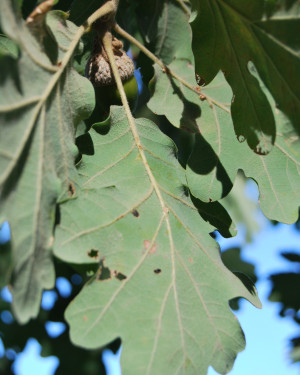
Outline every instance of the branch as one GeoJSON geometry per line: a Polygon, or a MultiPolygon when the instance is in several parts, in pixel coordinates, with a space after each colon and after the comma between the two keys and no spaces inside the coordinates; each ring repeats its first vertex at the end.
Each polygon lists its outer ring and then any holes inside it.
{"type": "Polygon", "coordinates": [[[119,2],[119,0],[110,0],[108,1],[90,16],[84,24],[85,29],[89,28],[95,21],[104,16],[106,16],[110,15],[114,17],[118,8],[119,2]]]}

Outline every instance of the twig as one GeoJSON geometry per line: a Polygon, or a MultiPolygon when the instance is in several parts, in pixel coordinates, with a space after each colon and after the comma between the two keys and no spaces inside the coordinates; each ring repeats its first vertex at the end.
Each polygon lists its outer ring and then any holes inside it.
{"type": "Polygon", "coordinates": [[[227,112],[227,113],[231,113],[230,109],[223,104],[217,101],[211,97],[205,94],[204,93],[205,97],[205,98],[208,102],[210,106],[213,104],[215,105],[221,109],[227,112]]]}
{"type": "Polygon", "coordinates": [[[227,112],[231,111],[221,103],[212,98],[205,94],[202,96],[200,92],[202,87],[198,86],[194,86],[188,82],[178,75],[173,71],[158,58],[142,44],[136,39],[128,33],[117,24],[114,25],[114,30],[133,44],[135,44],[141,51],[153,61],[162,68],[163,71],[174,78],[185,86],[199,96],[201,100],[209,99],[209,101],[227,112]]]}
{"type": "Polygon", "coordinates": [[[187,5],[185,4],[184,0],[177,0],[177,1],[185,12],[189,17],[191,16],[191,12],[187,5]]]}
{"type": "Polygon", "coordinates": [[[125,38],[129,41],[134,44],[147,56],[157,64],[161,67],[164,72],[173,77],[181,83],[192,91],[199,95],[200,93],[200,88],[198,85],[197,87],[192,85],[186,81],[174,72],[143,45],[136,39],[128,33],[117,24],[114,26],[114,30],[125,38]]]}
{"type": "Polygon", "coordinates": [[[169,211],[164,201],[158,185],[156,180],[151,170],[146,157],[135,122],[135,120],[131,112],[123,85],[121,79],[115,59],[112,46],[112,36],[110,31],[107,31],[104,35],[102,40],[104,48],[108,57],[111,67],[121,99],[129,125],[131,130],[138,150],[151,183],[157,195],[159,201],[163,210],[163,214],[167,222],[167,225],[169,225],[168,216],[169,211]]]}

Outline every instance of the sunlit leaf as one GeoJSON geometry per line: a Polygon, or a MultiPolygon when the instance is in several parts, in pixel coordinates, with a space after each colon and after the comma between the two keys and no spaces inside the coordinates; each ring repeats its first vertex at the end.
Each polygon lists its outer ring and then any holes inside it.
{"type": "Polygon", "coordinates": [[[136,121],[138,135],[142,146],[137,146],[124,112],[121,108],[113,107],[109,129],[105,123],[90,132],[94,147],[94,156],[84,156],[79,168],[81,189],[77,199],[61,204],[61,221],[56,231],[55,255],[67,262],[99,264],[96,274],[66,311],[66,316],[71,328],[71,338],[77,344],[89,348],[98,347],[117,337],[123,340],[123,371],[134,374],[167,373],[178,373],[205,374],[209,365],[224,373],[230,369],[236,355],[244,346],[244,338],[240,328],[228,306],[228,300],[241,295],[259,306],[253,285],[249,290],[222,264],[217,243],[208,234],[216,228],[229,228],[234,225],[219,204],[202,204],[190,196],[185,186],[185,173],[176,158],[176,150],[172,141],[160,132],[151,121],[142,118],[136,121]]]}

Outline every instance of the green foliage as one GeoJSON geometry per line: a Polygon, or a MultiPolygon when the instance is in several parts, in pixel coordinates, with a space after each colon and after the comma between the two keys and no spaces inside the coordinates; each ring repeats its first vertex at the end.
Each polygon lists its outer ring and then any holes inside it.
{"type": "Polygon", "coordinates": [[[94,156],[84,156],[79,167],[82,190],[78,192],[77,199],[61,205],[61,221],[56,231],[54,254],[65,261],[79,264],[90,263],[94,259],[99,264],[95,275],[67,311],[66,318],[72,328],[71,337],[75,343],[91,348],[102,345],[120,335],[125,343],[123,369],[128,373],[132,366],[132,353],[141,352],[134,362],[138,373],[153,373],[161,371],[183,372],[184,368],[205,370],[209,365],[207,358],[215,357],[212,364],[220,373],[230,368],[235,355],[243,346],[243,335],[239,334],[239,327],[228,309],[228,300],[240,294],[257,305],[256,296],[246,291],[237,278],[222,265],[216,243],[208,234],[217,227],[226,232],[232,224],[230,218],[223,211],[221,205],[204,205],[190,197],[185,187],[184,171],[176,159],[174,144],[147,119],[139,119],[136,123],[148,164],[153,174],[152,179],[147,173],[144,162],[141,158],[123,110],[113,106],[109,125],[98,125],[90,133],[94,147],[94,156]],[[198,348],[208,335],[212,342],[199,353],[198,348]],[[187,317],[199,315],[199,325],[187,317]],[[113,311],[122,311],[122,319],[117,319],[113,311]],[[165,358],[172,353],[176,353],[172,360],[166,362],[165,358]],[[215,347],[225,348],[218,354],[214,355],[215,347]],[[200,264],[205,264],[205,269],[199,270],[200,264]],[[101,300],[95,299],[95,295],[101,295],[101,300]],[[134,325],[137,316],[140,324],[134,325]],[[226,321],[226,328],[219,325],[226,321]],[[209,281],[210,273],[215,276],[209,281]]]}
{"type": "Polygon", "coordinates": [[[294,32],[300,25],[297,9],[292,12],[292,16],[286,12],[280,12],[273,14],[271,18],[264,17],[264,1],[254,0],[251,3],[237,0],[228,0],[224,1],[214,0],[193,0],[195,7],[198,11],[198,16],[192,24],[193,32],[193,49],[195,53],[196,70],[208,84],[221,69],[232,88],[234,95],[231,108],[233,121],[237,138],[241,141],[246,139],[250,147],[260,154],[268,153],[275,141],[275,135],[276,131],[274,118],[266,97],[259,87],[259,82],[251,75],[248,65],[249,60],[253,62],[265,84],[272,94],[278,106],[289,118],[298,134],[300,130],[300,121],[299,85],[295,78],[299,72],[300,64],[298,53],[299,49],[299,39],[295,41],[294,32]]]}
{"type": "Polygon", "coordinates": [[[88,117],[93,107],[93,95],[91,83],[77,74],[69,63],[63,71],[58,68],[58,61],[61,61],[69,50],[76,27],[65,19],[64,15],[56,11],[47,17],[47,23],[39,34],[32,32],[14,11],[12,2],[5,1],[1,3],[1,26],[8,36],[16,42],[21,50],[20,58],[16,59],[9,55],[2,58],[0,62],[3,75],[0,111],[1,120],[0,137],[0,179],[1,183],[0,198],[3,218],[9,221],[12,230],[15,266],[12,277],[13,310],[20,323],[38,315],[42,289],[54,287],[55,273],[52,261],[53,228],[55,220],[56,203],[69,198],[72,193],[71,186],[76,185],[77,173],[74,163],[77,152],[74,142],[75,128],[82,118],[88,117]]]}
{"type": "MultiPolygon", "coordinates": [[[[284,5],[282,1],[193,0],[191,17],[179,0],[121,2],[117,21],[169,67],[163,69],[133,48],[137,64],[141,66],[145,85],[133,123],[122,107],[111,106],[109,117],[101,122],[93,116],[88,119],[95,106],[95,94],[91,83],[83,77],[84,67],[92,48],[93,31],[83,36],[84,28],[79,26],[99,7],[99,1],[91,1],[88,6],[81,1],[64,1],[55,8],[70,11],[70,18],[61,10],[50,11],[31,24],[23,20],[18,0],[3,0],[0,4],[0,26],[5,35],[0,37],[1,98],[0,103],[0,221],[9,220],[13,240],[0,256],[7,269],[1,280],[2,285],[11,283],[14,315],[19,323],[36,324],[28,321],[38,316],[37,323],[50,317],[39,315],[42,290],[53,288],[59,265],[54,266],[53,257],[77,270],[87,282],[66,310],[66,319],[70,326],[71,339],[76,345],[95,350],[90,359],[92,364],[106,344],[120,337],[124,343],[122,365],[125,373],[138,374],[172,373],[183,374],[206,374],[209,365],[224,374],[230,370],[236,356],[245,346],[243,333],[227,302],[242,296],[259,308],[260,304],[254,285],[240,272],[253,273],[252,266],[239,261],[240,251],[230,251],[221,258],[219,247],[210,234],[216,230],[226,237],[235,236],[236,226],[229,214],[237,221],[249,223],[249,239],[253,230],[251,219],[243,214],[242,206],[251,212],[251,207],[241,194],[245,186],[236,178],[239,170],[259,184],[261,209],[268,218],[287,223],[296,222],[300,203],[299,100],[299,40],[295,37],[300,21],[298,5],[293,1],[284,5]],[[196,82],[196,71],[202,79],[196,82]]],[[[65,336],[49,349],[54,354],[65,345],[65,336]]],[[[26,18],[33,5],[29,0],[23,2],[23,14],[26,18]]],[[[56,315],[61,322],[65,302],[56,315]]],[[[82,365],[81,372],[95,373],[82,365]]],[[[59,371],[67,371],[63,361],[59,371]]],[[[8,331],[4,338],[9,346],[8,331]]],[[[86,352],[78,350],[78,358],[86,352]]]]}

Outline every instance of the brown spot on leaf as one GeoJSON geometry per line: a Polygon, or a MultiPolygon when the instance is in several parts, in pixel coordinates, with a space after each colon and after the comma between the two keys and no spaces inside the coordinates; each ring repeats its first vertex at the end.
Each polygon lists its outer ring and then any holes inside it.
{"type": "Polygon", "coordinates": [[[158,269],[154,269],[154,273],[157,274],[161,273],[161,269],[157,268],[158,269]]]}
{"type": "Polygon", "coordinates": [[[87,321],[88,319],[86,315],[84,315],[83,318],[84,321],[87,321]]]}
{"type": "Polygon", "coordinates": [[[200,100],[202,101],[206,100],[206,96],[204,94],[200,94],[200,100]]]}
{"type": "Polygon", "coordinates": [[[76,193],[76,190],[73,182],[70,182],[68,186],[68,194],[70,197],[74,197],[76,193]]]}
{"type": "Polygon", "coordinates": [[[150,255],[155,253],[157,249],[157,247],[156,243],[153,243],[153,244],[150,250],[149,251],[148,250],[149,246],[151,245],[151,241],[147,240],[144,240],[144,247],[146,251],[148,251],[148,255],[149,253],[150,255]]]}
{"type": "Polygon", "coordinates": [[[190,263],[193,263],[194,262],[193,258],[190,257],[189,260],[190,263]]]}
{"type": "Polygon", "coordinates": [[[132,212],[133,216],[138,217],[140,216],[139,212],[135,209],[134,209],[130,212],[132,212]]]}

